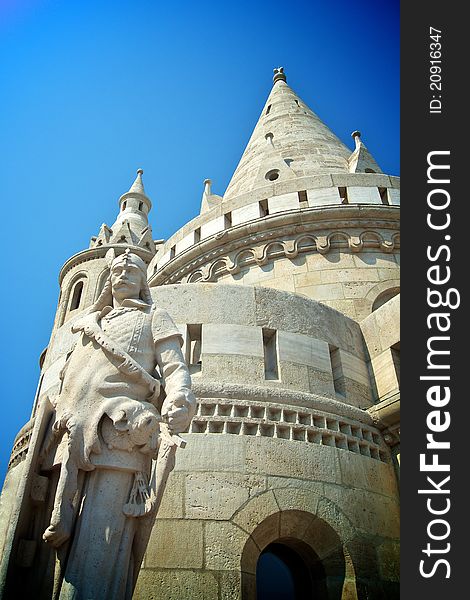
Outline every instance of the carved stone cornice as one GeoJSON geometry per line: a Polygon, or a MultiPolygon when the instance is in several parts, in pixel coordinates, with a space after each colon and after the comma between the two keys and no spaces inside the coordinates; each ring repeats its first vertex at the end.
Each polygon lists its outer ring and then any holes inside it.
{"type": "Polygon", "coordinates": [[[195,245],[178,255],[149,277],[150,286],[178,283],[183,279],[190,282],[197,281],[211,282],[226,274],[234,275],[244,267],[254,264],[261,266],[273,259],[281,257],[294,258],[301,253],[316,251],[326,255],[333,247],[346,246],[353,252],[359,252],[366,248],[378,248],[384,252],[392,252],[399,247],[399,211],[393,206],[347,206],[293,211],[272,215],[222,231],[195,245]]]}
{"type": "Polygon", "coordinates": [[[192,381],[192,390],[198,399],[220,398],[277,403],[281,405],[291,405],[316,409],[335,416],[351,419],[368,426],[376,427],[376,423],[368,411],[362,409],[329,397],[302,391],[253,384],[247,385],[234,383],[202,381],[193,376],[192,381]]]}

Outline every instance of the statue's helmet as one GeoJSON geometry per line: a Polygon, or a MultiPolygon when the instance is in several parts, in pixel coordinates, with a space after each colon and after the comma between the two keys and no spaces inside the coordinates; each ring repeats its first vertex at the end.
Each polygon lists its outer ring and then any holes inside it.
{"type": "Polygon", "coordinates": [[[116,257],[114,253],[114,249],[111,250],[106,254],[106,258],[111,272],[115,266],[131,263],[138,267],[141,271],[145,279],[147,275],[147,266],[143,260],[136,254],[131,252],[130,248],[127,248],[124,253],[117,256],[116,257]]]}

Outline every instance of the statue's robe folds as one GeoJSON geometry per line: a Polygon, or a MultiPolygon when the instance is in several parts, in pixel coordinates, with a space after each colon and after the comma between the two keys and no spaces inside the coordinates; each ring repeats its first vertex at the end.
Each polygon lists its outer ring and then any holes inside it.
{"type": "MultiPolygon", "coordinates": [[[[78,467],[76,491],[65,495],[62,502],[68,502],[73,511],[73,526],[70,539],[57,549],[61,573],[56,570],[53,597],[62,600],[114,600],[131,598],[142,555],[142,547],[136,548],[139,543],[139,527],[148,526],[148,520],[126,516],[123,510],[135,485],[136,474],[144,474],[145,479],[149,478],[153,451],[144,427],[150,418],[139,428],[131,420],[129,406],[148,407],[149,388],[143,381],[122,372],[118,367],[121,361],[87,334],[84,328],[63,370],[61,390],[56,400],[55,424],[68,423],[59,443],[52,443],[44,456],[42,470],[62,467],[67,460],[78,467]]],[[[139,300],[125,300],[120,308],[105,307],[101,312],[86,315],[83,320],[93,318],[104,334],[151,375],[160,377],[169,403],[174,395],[183,396],[189,412],[193,412],[195,400],[190,390],[190,377],[181,352],[182,338],[174,323],[166,312],[139,300]]],[[[74,327],[80,329],[80,320],[75,322],[74,327]]]]}

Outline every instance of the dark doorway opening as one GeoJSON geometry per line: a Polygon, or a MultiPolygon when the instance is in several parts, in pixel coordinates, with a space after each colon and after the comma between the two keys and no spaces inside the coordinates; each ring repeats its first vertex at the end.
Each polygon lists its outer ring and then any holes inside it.
{"type": "Polygon", "coordinates": [[[256,580],[257,600],[318,600],[327,598],[325,583],[325,573],[321,563],[310,548],[302,548],[303,544],[297,540],[291,545],[287,539],[285,543],[276,542],[268,545],[261,554],[258,560],[256,574],[256,580]]]}

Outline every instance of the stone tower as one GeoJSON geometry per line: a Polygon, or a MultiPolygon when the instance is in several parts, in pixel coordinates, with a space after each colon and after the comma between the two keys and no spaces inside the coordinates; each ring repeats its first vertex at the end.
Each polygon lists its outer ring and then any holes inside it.
{"type": "MultiPolygon", "coordinates": [[[[223,197],[212,193],[210,180],[205,180],[200,214],[155,249],[146,217],[151,205],[143,189],[140,172],[129,192],[120,198],[120,214],[111,229],[104,225],[88,249],[69,259],[61,273],[61,298],[51,341],[43,362],[38,400],[54,384],[70,346],[70,321],[95,299],[105,278],[104,254],[111,245],[122,251],[130,244],[149,265],[148,279],[154,302],[169,311],[185,338],[184,350],[199,408],[186,435],[187,448],[179,452],[144,560],[135,595],[141,599],[256,598],[256,574],[264,556],[270,553],[293,567],[299,585],[317,598],[398,598],[398,503],[397,478],[399,451],[399,179],[383,173],[355,130],[352,153],[288,86],[283,68],[275,69],[273,87],[246,148],[223,197]]],[[[0,546],[4,547],[3,569],[34,569],[37,550],[31,516],[47,509],[47,480],[41,473],[31,473],[39,431],[33,419],[18,433],[2,497],[4,516],[0,522],[0,546]],[[18,564],[12,566],[12,548],[18,564]]]]}

